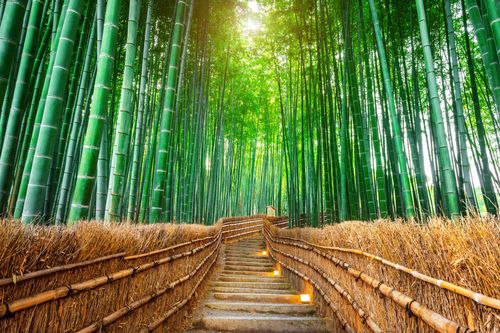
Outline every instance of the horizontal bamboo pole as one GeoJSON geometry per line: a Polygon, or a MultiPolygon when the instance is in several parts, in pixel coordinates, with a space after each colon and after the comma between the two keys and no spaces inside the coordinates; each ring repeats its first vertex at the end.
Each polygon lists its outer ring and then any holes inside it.
{"type": "Polygon", "coordinates": [[[226,241],[230,239],[241,237],[252,234],[256,233],[260,233],[262,229],[257,229],[259,230],[253,230],[251,231],[238,234],[229,236],[223,238],[224,241],[226,241]]]}
{"type": "Polygon", "coordinates": [[[186,305],[193,297],[197,290],[199,286],[205,279],[208,273],[216,261],[218,256],[218,251],[217,254],[212,261],[210,265],[203,275],[201,279],[200,279],[192,290],[188,297],[183,300],[176,303],[173,308],[170,309],[166,314],[155,321],[149,325],[143,330],[140,332],[153,332],[156,328],[186,305]]]}
{"type": "Polygon", "coordinates": [[[78,331],[78,333],[88,333],[95,332],[112,323],[137,309],[142,306],[158,298],[170,290],[172,290],[179,285],[189,280],[197,274],[197,273],[209,259],[215,254],[215,257],[213,261],[215,261],[218,255],[218,251],[221,243],[219,238],[216,248],[207,255],[191,272],[172,282],[167,286],[159,290],[154,291],[138,300],[121,308],[100,320],[78,331]]]}
{"type": "Polygon", "coordinates": [[[262,223],[258,224],[246,227],[236,229],[228,230],[223,230],[222,233],[224,234],[236,232],[240,232],[246,230],[252,229],[259,228],[259,231],[262,227],[262,223]]]}
{"type": "Polygon", "coordinates": [[[312,251],[321,256],[329,260],[336,265],[347,271],[352,276],[357,279],[361,279],[365,283],[375,290],[379,290],[382,295],[392,300],[401,307],[410,311],[417,317],[439,332],[453,333],[468,332],[473,332],[472,330],[462,327],[458,324],[429,309],[412,298],[391,287],[379,280],[374,278],[367,274],[353,268],[347,263],[327,253],[315,249],[311,246],[293,243],[288,243],[274,239],[270,232],[266,229],[268,235],[272,242],[279,243],[290,246],[298,247],[308,251],[312,251]]]}
{"type": "Polygon", "coordinates": [[[420,280],[465,297],[471,299],[477,303],[483,305],[499,310],[500,310],[500,300],[471,290],[454,284],[444,280],[434,278],[407,267],[397,264],[378,256],[362,251],[362,250],[323,246],[299,239],[295,239],[290,237],[281,236],[277,236],[278,238],[298,241],[316,248],[359,255],[375,260],[385,265],[408,274],[420,280]]]}
{"type": "Polygon", "coordinates": [[[122,252],[113,254],[89,260],[80,262],[63,265],[54,267],[25,274],[21,275],[13,275],[12,277],[0,279],[0,287],[12,284],[17,284],[21,282],[36,278],[38,278],[59,272],[65,271],[90,265],[113,259],[120,258],[124,256],[126,252],[122,252]]]}
{"type": "Polygon", "coordinates": [[[218,236],[220,232],[219,230],[219,232],[211,236],[204,237],[174,245],[172,246],[156,250],[141,254],[133,255],[125,257],[124,260],[132,260],[141,258],[158,254],[190,245],[196,243],[204,241],[213,239],[218,236]]]}
{"type": "Polygon", "coordinates": [[[257,223],[263,224],[263,219],[261,218],[257,219],[254,219],[246,220],[235,222],[223,224],[222,228],[224,229],[227,228],[238,226],[246,224],[257,223]]]}
{"type": "Polygon", "coordinates": [[[272,225],[279,228],[284,229],[288,228],[288,221],[282,221],[284,222],[274,223],[272,225]]]}
{"type": "Polygon", "coordinates": [[[345,289],[341,287],[339,283],[330,277],[321,269],[312,263],[305,260],[279,250],[274,247],[271,243],[274,243],[274,240],[266,229],[265,236],[266,240],[268,241],[268,245],[271,250],[291,259],[304,265],[308,266],[314,270],[332,286],[352,307],[358,315],[363,322],[370,328],[372,332],[378,333],[382,333],[383,331],[368,312],[361,308],[361,307],[356,301],[345,289]],[[269,243],[269,239],[271,240],[269,243]]]}
{"type": "Polygon", "coordinates": [[[16,300],[0,304],[0,319],[10,314],[14,314],[18,312],[47,302],[66,297],[69,295],[88,290],[90,290],[110,282],[124,278],[176,260],[180,258],[192,255],[200,251],[214,243],[221,238],[220,232],[216,239],[189,251],[166,257],[132,268],[126,269],[99,277],[81,282],[60,287],[16,300]]]}
{"type": "Polygon", "coordinates": [[[261,214],[257,214],[257,215],[244,216],[234,217],[229,217],[221,218],[220,220],[224,223],[229,223],[237,221],[241,221],[250,219],[263,218],[261,219],[266,218],[266,215],[261,214]]]}

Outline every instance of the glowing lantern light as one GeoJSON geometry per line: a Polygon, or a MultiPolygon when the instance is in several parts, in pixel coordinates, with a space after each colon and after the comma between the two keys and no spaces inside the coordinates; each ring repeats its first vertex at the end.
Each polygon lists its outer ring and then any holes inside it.
{"type": "Polygon", "coordinates": [[[280,275],[279,271],[277,270],[274,271],[274,276],[277,277],[280,275]]]}
{"type": "Polygon", "coordinates": [[[309,303],[311,300],[311,298],[309,294],[301,294],[300,297],[301,302],[304,303],[309,303]]]}

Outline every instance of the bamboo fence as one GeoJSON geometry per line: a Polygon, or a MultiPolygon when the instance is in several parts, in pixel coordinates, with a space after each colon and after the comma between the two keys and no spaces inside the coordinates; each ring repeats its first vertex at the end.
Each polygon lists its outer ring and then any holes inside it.
{"type": "MultiPolygon", "coordinates": [[[[300,229],[289,231],[283,231],[271,225],[272,221],[266,223],[264,232],[270,255],[284,269],[286,275],[290,272],[315,286],[317,296],[333,311],[325,314],[337,317],[342,325],[348,331],[352,329],[357,332],[408,332],[417,330],[423,332],[497,332],[499,316],[496,307],[498,300],[453,283],[437,279],[382,258],[363,251],[322,245],[312,241],[303,239],[307,234],[311,239],[316,231],[311,231],[311,235],[300,229]],[[388,269],[393,269],[401,275],[396,280],[388,269]],[[358,261],[360,256],[370,259],[369,263],[358,261]],[[344,254],[344,258],[337,258],[338,253],[344,254]],[[360,265],[356,269],[351,262],[360,265]],[[374,262],[382,267],[373,267],[374,262]],[[425,303],[429,298],[434,301],[425,303]],[[349,326],[344,323],[347,318],[349,326]],[[337,304],[331,308],[331,303],[337,304]]],[[[298,286],[303,288],[303,282],[292,279],[298,286]]],[[[433,261],[430,255],[426,260],[433,261]]]]}
{"type": "Polygon", "coordinates": [[[176,332],[185,327],[188,320],[192,302],[198,300],[217,260],[222,242],[235,240],[261,231],[263,224],[262,216],[228,218],[220,219],[214,227],[183,225],[161,225],[149,226],[117,225],[101,223],[81,223],[73,228],[40,227],[25,227],[13,221],[1,221],[0,240],[5,240],[0,248],[0,268],[6,268],[0,275],[0,332],[37,331],[68,331],[95,332],[105,329],[110,332],[163,331],[176,332]],[[18,251],[21,247],[27,251],[18,251]]]}

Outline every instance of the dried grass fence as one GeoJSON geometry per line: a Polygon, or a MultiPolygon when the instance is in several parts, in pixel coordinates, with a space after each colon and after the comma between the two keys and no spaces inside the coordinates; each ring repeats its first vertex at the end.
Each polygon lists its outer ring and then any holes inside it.
{"type": "Polygon", "coordinates": [[[325,315],[338,319],[338,327],[348,332],[500,332],[500,231],[498,219],[467,219],[459,223],[436,219],[426,225],[395,223],[384,221],[373,223],[351,222],[319,229],[304,228],[300,229],[282,230],[270,225],[276,221],[269,217],[270,223],[266,223],[264,232],[271,257],[277,261],[285,275],[289,276],[296,288],[303,289],[314,287],[314,296],[320,304],[320,309],[325,315]]]}
{"type": "MultiPolygon", "coordinates": [[[[222,241],[229,241],[247,236],[252,229],[246,229],[255,223],[253,216],[220,220],[215,226],[162,224],[146,225],[115,224],[91,222],[78,224],[72,228],[37,226],[26,226],[14,221],[0,221],[0,332],[96,332],[104,329],[111,332],[164,331],[173,332],[182,331],[188,321],[190,304],[202,292],[217,260],[222,241]]],[[[261,231],[263,218],[259,217],[261,231]]]]}

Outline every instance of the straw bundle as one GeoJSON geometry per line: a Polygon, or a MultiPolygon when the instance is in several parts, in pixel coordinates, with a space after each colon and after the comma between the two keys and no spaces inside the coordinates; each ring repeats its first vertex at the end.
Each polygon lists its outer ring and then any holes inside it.
{"type": "MultiPolygon", "coordinates": [[[[430,315],[420,315],[425,311],[439,315],[456,324],[459,331],[474,330],[481,332],[497,332],[500,328],[500,313],[496,308],[500,294],[500,263],[499,220],[470,218],[457,223],[439,219],[432,220],[426,225],[395,223],[384,221],[372,223],[351,222],[319,229],[280,230],[270,226],[270,245],[270,251],[277,259],[318,283],[324,291],[338,307],[341,314],[357,332],[372,331],[364,320],[358,315],[359,311],[339,291],[339,287],[352,297],[355,303],[386,332],[418,332],[436,331],[424,319],[430,315]],[[473,291],[472,297],[462,296],[459,288],[450,288],[453,284],[473,291]],[[383,258],[388,261],[378,260],[367,253],[383,258]],[[402,266],[413,269],[406,272],[402,266]],[[431,278],[426,281],[425,276],[431,278]]],[[[334,312],[328,312],[327,306],[322,306],[325,312],[335,318],[334,312]]],[[[292,281],[298,282],[298,278],[291,277],[292,281]]],[[[437,331],[446,331],[443,327],[437,331]]]]}
{"type": "Polygon", "coordinates": [[[26,226],[10,221],[0,221],[0,319],[0,332],[53,331],[75,331],[88,327],[95,330],[105,326],[107,331],[138,331],[149,326],[177,306],[177,310],[155,327],[156,331],[180,331],[185,324],[189,306],[179,307],[180,303],[188,304],[196,300],[211,272],[211,268],[217,256],[221,238],[221,224],[211,227],[191,225],[160,225],[142,226],[123,224],[91,223],[80,223],[71,228],[32,226],[26,226]],[[7,308],[6,316],[2,316],[2,308],[7,308]],[[27,279],[21,277],[30,277],[29,272],[38,272],[27,279]],[[145,256],[133,256],[145,253],[149,254],[145,256]]]}

